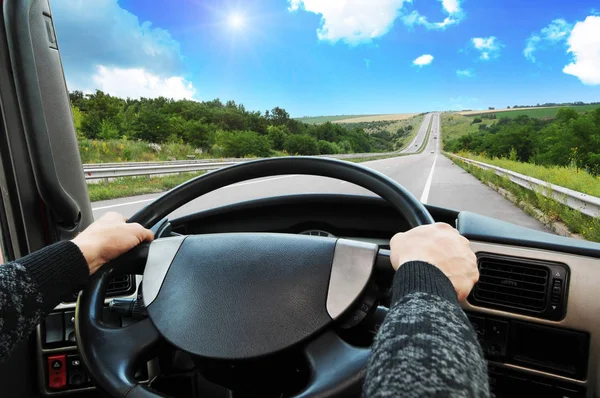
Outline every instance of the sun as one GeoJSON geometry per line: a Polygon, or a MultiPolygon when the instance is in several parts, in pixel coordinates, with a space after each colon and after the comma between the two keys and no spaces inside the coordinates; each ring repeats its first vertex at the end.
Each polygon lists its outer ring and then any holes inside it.
{"type": "Polygon", "coordinates": [[[229,15],[228,22],[230,26],[234,29],[239,29],[243,27],[244,25],[244,20],[243,16],[238,13],[233,13],[229,15]]]}

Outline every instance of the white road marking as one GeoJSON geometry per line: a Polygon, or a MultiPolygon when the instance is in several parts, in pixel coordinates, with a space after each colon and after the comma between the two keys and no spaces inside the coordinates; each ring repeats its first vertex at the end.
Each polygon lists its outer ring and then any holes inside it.
{"type": "Polygon", "coordinates": [[[439,151],[439,140],[436,140],[436,149],[432,166],[427,180],[422,194],[420,200],[423,204],[427,204],[432,182],[432,180],[439,151]]]}
{"type": "Polygon", "coordinates": [[[98,207],[96,208],[92,208],[92,211],[103,210],[105,209],[118,207],[130,205],[147,202],[153,201],[157,198],[150,198],[152,199],[147,199],[130,202],[117,204],[105,206],[98,207]]]}

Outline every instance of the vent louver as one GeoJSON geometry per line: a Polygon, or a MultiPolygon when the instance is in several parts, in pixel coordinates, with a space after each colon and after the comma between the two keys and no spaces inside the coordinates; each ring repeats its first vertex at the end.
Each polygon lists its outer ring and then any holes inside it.
{"type": "Polygon", "coordinates": [[[478,306],[499,309],[509,312],[521,313],[544,318],[555,319],[560,319],[564,316],[564,312],[568,287],[568,269],[564,264],[548,262],[533,259],[505,256],[481,252],[477,254],[480,277],[478,282],[474,287],[468,299],[470,303],[478,306]]]}
{"type": "Polygon", "coordinates": [[[477,300],[491,302],[503,305],[539,311],[543,310],[546,306],[549,270],[539,266],[532,266],[515,261],[511,261],[507,259],[496,259],[483,257],[479,259],[480,280],[474,290],[474,295],[477,300]]]}
{"type": "Polygon", "coordinates": [[[134,289],[134,275],[118,275],[113,278],[108,284],[106,292],[106,296],[126,295],[132,293],[134,289]]]}

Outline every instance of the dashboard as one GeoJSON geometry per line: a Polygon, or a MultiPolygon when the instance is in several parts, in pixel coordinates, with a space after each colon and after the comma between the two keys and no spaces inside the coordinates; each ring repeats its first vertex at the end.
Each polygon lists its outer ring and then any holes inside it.
{"type": "MultiPolygon", "coordinates": [[[[488,362],[491,387],[496,396],[592,397],[600,395],[600,288],[600,245],[531,230],[502,221],[470,213],[430,206],[426,206],[436,221],[450,224],[471,241],[471,247],[478,257],[481,279],[469,297],[461,304],[476,332],[488,362]]],[[[272,232],[352,239],[376,243],[382,248],[389,248],[389,240],[395,233],[409,230],[406,220],[380,198],[348,195],[307,194],[262,199],[211,209],[169,221],[165,220],[156,227],[156,233],[161,236],[237,232],[272,232]]],[[[62,330],[61,345],[47,344],[52,315],[64,325],[69,323],[74,303],[62,303],[38,330],[40,386],[45,395],[94,391],[93,385],[84,372],[75,374],[79,385],[69,389],[69,379],[63,389],[52,388],[52,358],[65,354],[71,366],[77,358],[76,348],[62,330]]],[[[139,371],[140,381],[154,378],[156,364],[150,362],[139,371]]],[[[140,280],[138,276],[120,297],[135,298],[140,280]]],[[[380,308],[371,296],[368,308],[373,307],[372,314],[377,314],[380,308]]],[[[123,317],[118,321],[122,325],[131,321],[123,317]]],[[[386,304],[383,297],[379,304],[386,304]]]]}

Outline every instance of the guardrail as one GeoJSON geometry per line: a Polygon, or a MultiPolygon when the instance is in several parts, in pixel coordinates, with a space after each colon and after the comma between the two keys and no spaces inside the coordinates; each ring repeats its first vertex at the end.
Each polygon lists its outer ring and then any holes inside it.
{"type": "Polygon", "coordinates": [[[556,185],[531,177],[492,165],[448,153],[446,155],[483,169],[488,170],[494,170],[496,174],[509,178],[514,183],[527,189],[536,191],[542,195],[556,200],[571,208],[579,211],[583,214],[593,217],[600,217],[600,198],[589,195],[560,186],[556,185]]]}

